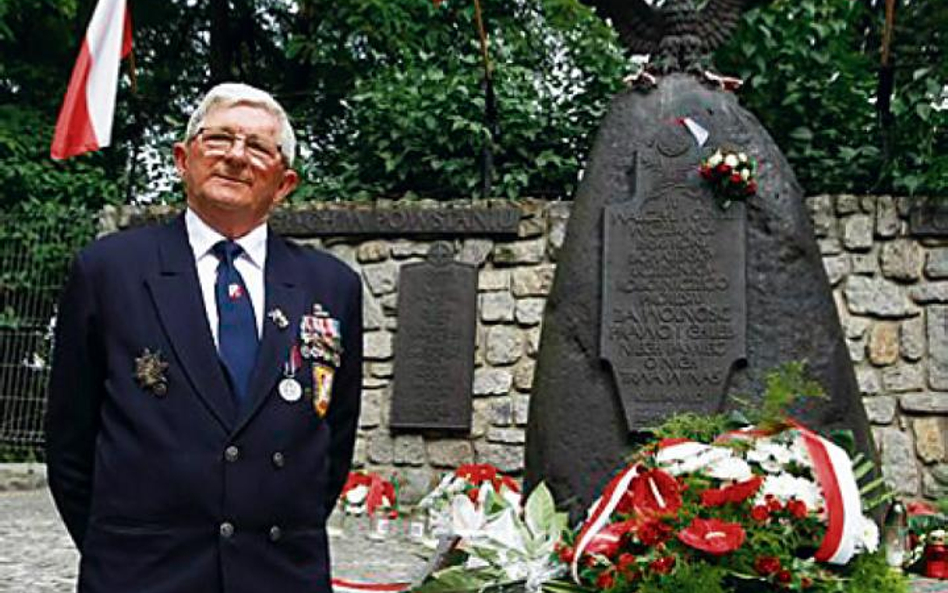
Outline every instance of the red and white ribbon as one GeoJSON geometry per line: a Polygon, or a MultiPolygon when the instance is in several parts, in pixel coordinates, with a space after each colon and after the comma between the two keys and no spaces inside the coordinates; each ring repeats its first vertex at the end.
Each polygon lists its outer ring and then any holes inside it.
{"type": "Polygon", "coordinates": [[[331,581],[334,593],[398,593],[403,591],[407,591],[410,587],[412,583],[371,583],[356,581],[352,581],[334,577],[331,581]]]}
{"type": "Polygon", "coordinates": [[[578,536],[571,567],[571,572],[575,583],[580,584],[578,573],[578,564],[585,550],[601,530],[608,524],[611,514],[627,491],[632,480],[637,474],[637,464],[632,464],[627,467],[610,481],[601,497],[594,502],[591,511],[578,536]]]}
{"type": "Polygon", "coordinates": [[[861,500],[851,461],[847,453],[840,447],[796,422],[791,422],[800,432],[809,455],[813,464],[815,476],[821,488],[826,506],[827,529],[820,547],[813,557],[818,561],[841,565],[847,564],[854,554],[857,546],[862,515],[861,500]]]}

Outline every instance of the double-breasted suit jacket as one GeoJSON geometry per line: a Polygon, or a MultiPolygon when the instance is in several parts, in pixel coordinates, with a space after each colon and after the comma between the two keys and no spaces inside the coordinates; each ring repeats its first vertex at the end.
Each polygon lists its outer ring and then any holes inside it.
{"type": "Polygon", "coordinates": [[[329,593],[329,561],[325,523],[345,481],[353,452],[360,398],[362,346],[361,283],[354,272],[331,256],[291,244],[270,232],[264,273],[266,318],[245,412],[238,413],[209,328],[183,216],[168,224],[122,232],[97,241],[77,256],[60,303],[47,416],[47,458],[50,487],[66,524],[81,553],[79,588],[80,593],[329,593]],[[314,361],[303,359],[296,369],[284,367],[301,338],[300,320],[315,313],[333,321],[341,336],[341,358],[333,368],[330,405],[324,417],[314,410],[314,361]],[[281,396],[277,387],[289,371],[305,390],[297,401],[281,396]],[[136,362],[151,361],[152,377],[135,368],[136,362]]]}

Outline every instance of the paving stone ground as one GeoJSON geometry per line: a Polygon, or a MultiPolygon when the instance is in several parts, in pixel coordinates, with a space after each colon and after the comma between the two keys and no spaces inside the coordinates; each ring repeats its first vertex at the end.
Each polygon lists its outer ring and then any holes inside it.
{"type": "MultiPolygon", "coordinates": [[[[75,585],[77,554],[55,510],[48,489],[0,492],[0,593],[73,593],[75,585]]],[[[426,549],[403,538],[393,538],[379,543],[366,538],[367,529],[354,528],[349,524],[342,538],[331,538],[334,576],[372,582],[387,582],[410,581],[424,569],[426,549]]]]}

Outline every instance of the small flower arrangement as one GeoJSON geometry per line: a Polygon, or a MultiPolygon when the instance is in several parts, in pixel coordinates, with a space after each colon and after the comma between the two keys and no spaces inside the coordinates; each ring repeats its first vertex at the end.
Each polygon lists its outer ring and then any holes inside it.
{"type": "Polygon", "coordinates": [[[699,168],[699,174],[711,187],[716,199],[721,207],[726,209],[734,200],[745,200],[757,194],[757,183],[755,175],[757,168],[757,162],[745,153],[728,150],[718,149],[709,157],[702,162],[699,168]]]}
{"type": "Polygon", "coordinates": [[[948,579],[948,515],[940,512],[931,505],[924,502],[914,502],[907,505],[908,511],[909,549],[904,562],[904,568],[920,573],[929,578],[942,579],[948,579]]]}
{"type": "Polygon", "coordinates": [[[358,471],[350,472],[346,483],[340,495],[343,511],[348,515],[360,515],[367,514],[372,517],[377,513],[385,513],[391,518],[396,518],[398,514],[397,495],[397,482],[386,480],[376,473],[358,471]]]}
{"type": "Polygon", "coordinates": [[[490,464],[466,464],[459,467],[453,472],[444,475],[438,486],[424,497],[417,505],[428,513],[431,530],[436,535],[450,535],[456,533],[458,526],[454,524],[451,511],[454,499],[460,496],[469,500],[477,510],[482,509],[491,492],[509,502],[513,508],[520,508],[520,487],[514,479],[501,473],[496,467],[490,464]]]}

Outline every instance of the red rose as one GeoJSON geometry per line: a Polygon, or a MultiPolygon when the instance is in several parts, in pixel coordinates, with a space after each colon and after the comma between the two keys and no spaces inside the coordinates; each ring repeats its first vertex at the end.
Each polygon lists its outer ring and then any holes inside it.
{"type": "Polygon", "coordinates": [[[613,572],[612,568],[610,568],[600,573],[595,582],[595,586],[600,589],[608,589],[614,587],[614,579],[613,572]]]}
{"type": "Polygon", "coordinates": [[[780,570],[776,575],[776,580],[780,583],[785,584],[791,582],[792,578],[792,574],[787,570],[780,570]]]}
{"type": "Polygon", "coordinates": [[[745,538],[745,532],[739,524],[726,522],[716,519],[706,519],[695,518],[690,525],[678,533],[677,538],[687,545],[713,555],[721,555],[732,552],[741,546],[745,538]]]}
{"type": "Polygon", "coordinates": [[[768,507],[764,505],[755,505],[751,510],[751,516],[754,520],[762,522],[765,521],[769,518],[770,511],[768,507]]]}
{"type": "Polygon", "coordinates": [[[757,184],[755,181],[751,181],[746,187],[745,191],[748,195],[752,195],[756,193],[757,189],[757,184]]]}
{"type": "Polygon", "coordinates": [[[717,171],[721,173],[725,173],[725,174],[730,172],[730,167],[724,163],[720,163],[716,168],[717,171]]]}
{"type": "Polygon", "coordinates": [[[653,546],[663,542],[670,538],[672,531],[672,527],[656,519],[651,519],[639,524],[636,533],[641,543],[647,546],[653,546]]]}
{"type": "Polygon", "coordinates": [[[737,173],[733,173],[730,177],[730,181],[735,184],[740,183],[742,180],[741,175],[737,173]]]}
{"type": "Polygon", "coordinates": [[[795,517],[799,519],[804,519],[807,515],[807,509],[805,503],[801,501],[796,499],[791,499],[787,504],[787,508],[791,514],[795,517]]]}
{"type": "Polygon", "coordinates": [[[755,559],[754,566],[755,570],[760,574],[764,576],[768,576],[781,570],[782,567],[779,558],[772,556],[762,556],[755,559]]]}
{"type": "Polygon", "coordinates": [[[674,556],[666,556],[651,562],[649,566],[652,571],[659,574],[669,574],[674,567],[676,560],[674,556]]]}
{"type": "Polygon", "coordinates": [[[634,508],[638,513],[646,516],[653,515],[673,515],[682,505],[682,501],[679,483],[672,476],[661,470],[656,469],[646,471],[632,479],[631,488],[634,508]]]}

